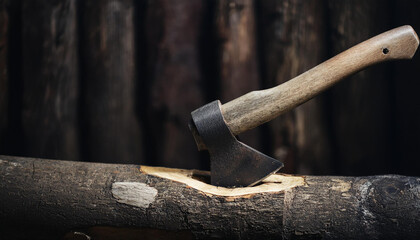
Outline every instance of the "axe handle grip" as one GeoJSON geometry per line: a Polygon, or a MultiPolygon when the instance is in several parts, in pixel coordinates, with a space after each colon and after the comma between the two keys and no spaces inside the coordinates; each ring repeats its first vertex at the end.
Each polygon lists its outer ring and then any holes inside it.
{"type": "Polygon", "coordinates": [[[388,31],[367,40],[343,52],[294,78],[282,84],[272,88],[258,91],[254,91],[244,95],[221,106],[222,113],[227,124],[232,133],[236,135],[245,131],[251,129],[271,120],[281,114],[309,100],[321,92],[335,84],[342,79],[367,67],[374,64],[386,61],[398,59],[411,59],[415,53],[419,44],[418,36],[411,26],[406,25],[388,31]]]}

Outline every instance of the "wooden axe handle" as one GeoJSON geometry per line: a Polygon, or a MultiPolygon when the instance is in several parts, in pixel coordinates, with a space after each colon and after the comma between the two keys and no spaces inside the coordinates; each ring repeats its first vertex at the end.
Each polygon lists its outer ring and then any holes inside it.
{"type": "Polygon", "coordinates": [[[305,102],[344,78],[376,63],[397,59],[411,59],[415,53],[419,44],[418,36],[411,26],[406,25],[388,31],[367,40],[343,52],[296,77],[278,86],[269,89],[251,92],[224,104],[221,108],[225,120],[232,133],[236,135],[245,131],[251,129],[271,120],[281,114],[305,102]]]}

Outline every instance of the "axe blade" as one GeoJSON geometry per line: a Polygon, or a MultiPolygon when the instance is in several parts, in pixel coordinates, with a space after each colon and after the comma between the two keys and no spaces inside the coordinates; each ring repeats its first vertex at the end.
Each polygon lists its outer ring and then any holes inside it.
{"type": "Polygon", "coordinates": [[[204,149],[203,145],[209,151],[211,163],[211,181],[212,185],[227,187],[238,187],[251,186],[256,184],[283,167],[283,163],[264,154],[252,148],[237,140],[235,136],[230,131],[223,118],[220,107],[220,101],[216,100],[192,112],[192,121],[190,124],[190,128],[200,149],[204,149]]]}
{"type": "Polygon", "coordinates": [[[263,180],[283,167],[283,163],[260,152],[236,140],[229,149],[225,150],[224,154],[219,155],[216,153],[211,154],[211,183],[212,185],[228,187],[240,187],[253,186],[263,180]]]}

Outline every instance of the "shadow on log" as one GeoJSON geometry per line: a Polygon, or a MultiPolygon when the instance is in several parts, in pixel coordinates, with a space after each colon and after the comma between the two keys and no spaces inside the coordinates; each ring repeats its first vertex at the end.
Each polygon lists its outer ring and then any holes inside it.
{"type": "Polygon", "coordinates": [[[256,187],[228,189],[207,184],[208,172],[131,165],[93,163],[47,160],[15,157],[0,156],[0,235],[6,239],[55,239],[62,237],[69,239],[146,239],[156,237],[169,239],[208,238],[239,239],[301,239],[305,238],[328,239],[414,239],[420,235],[420,206],[420,178],[394,175],[362,177],[273,175],[256,187]]]}

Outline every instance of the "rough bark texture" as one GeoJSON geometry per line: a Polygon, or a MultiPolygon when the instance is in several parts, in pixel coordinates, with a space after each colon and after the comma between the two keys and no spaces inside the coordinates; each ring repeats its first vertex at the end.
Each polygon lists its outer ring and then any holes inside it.
{"type": "Polygon", "coordinates": [[[149,139],[152,144],[156,160],[155,164],[173,167],[192,168],[203,168],[198,159],[198,151],[185,151],[185,149],[194,149],[195,145],[187,126],[190,116],[190,112],[204,104],[201,86],[202,80],[200,65],[199,42],[203,29],[204,2],[200,0],[196,1],[178,1],[175,5],[172,1],[163,0],[159,1],[150,1],[147,8],[146,30],[147,34],[150,85],[149,89],[150,95],[148,100],[150,132],[149,139]]]}
{"type": "MultiPolygon", "coordinates": [[[[254,2],[251,0],[241,0],[237,1],[223,0],[219,0],[215,9],[216,33],[216,38],[219,49],[219,59],[215,62],[220,63],[220,100],[224,103],[247,93],[261,88],[258,67],[256,36],[256,26],[254,2]]],[[[241,140],[258,149],[261,143],[260,138],[261,133],[260,129],[255,129],[241,135],[241,140]]]]}
{"type": "Polygon", "coordinates": [[[26,145],[25,154],[33,156],[74,160],[79,159],[78,136],[78,97],[79,91],[77,46],[76,15],[76,0],[56,1],[36,1],[24,0],[22,4],[22,48],[23,89],[22,124],[24,137],[26,145]]]}
{"type": "MultiPolygon", "coordinates": [[[[262,53],[262,63],[266,87],[272,87],[285,82],[313,67],[325,60],[324,36],[325,32],[324,11],[324,5],[322,1],[313,0],[309,1],[287,1],[271,0],[259,2],[259,12],[262,53]]],[[[330,172],[331,148],[325,112],[325,96],[321,95],[288,113],[284,114],[277,119],[269,123],[269,127],[272,141],[271,148],[275,157],[286,162],[285,172],[296,172],[308,174],[323,174],[330,172]]]]}
{"type": "MultiPolygon", "coordinates": [[[[336,163],[336,172],[339,174],[352,175],[350,174],[368,175],[376,173],[383,173],[392,167],[392,158],[394,153],[392,107],[392,87],[390,79],[391,74],[389,65],[383,64],[363,71],[337,85],[331,92],[332,101],[331,106],[333,130],[334,134],[333,139],[336,158],[341,160],[336,163]],[[380,164],[370,159],[382,159],[380,164]]],[[[332,56],[359,42],[390,28],[390,7],[388,1],[329,1],[329,16],[331,24],[330,34],[332,51],[332,56]]]]}
{"type": "MultiPolygon", "coordinates": [[[[157,177],[155,169],[142,167],[143,172],[139,171],[139,165],[124,165],[60,161],[0,156],[0,233],[6,238],[56,239],[65,235],[70,239],[90,234],[97,238],[106,237],[119,239],[130,231],[140,239],[148,238],[147,234],[163,233],[163,236],[183,238],[264,239],[364,239],[416,239],[420,233],[419,225],[420,203],[420,178],[394,175],[364,177],[292,176],[278,176],[279,179],[297,178],[302,180],[300,184],[296,184],[283,190],[270,192],[269,189],[285,183],[275,182],[246,189],[250,190],[267,188],[264,191],[242,195],[227,196],[226,192],[234,192],[242,189],[221,189],[190,178],[190,180],[203,185],[201,189],[192,185],[170,180],[174,175],[168,174],[169,178],[157,177]],[[102,228],[98,226],[110,226],[102,228]]],[[[163,169],[163,172],[182,172],[187,170],[163,169]]]]}
{"type": "Polygon", "coordinates": [[[136,113],[136,58],[134,16],[134,4],[132,0],[104,1],[81,1],[83,40],[82,44],[83,74],[83,101],[86,141],[84,141],[87,159],[94,161],[129,163],[140,163],[143,151],[141,137],[140,122],[136,113]]]}

